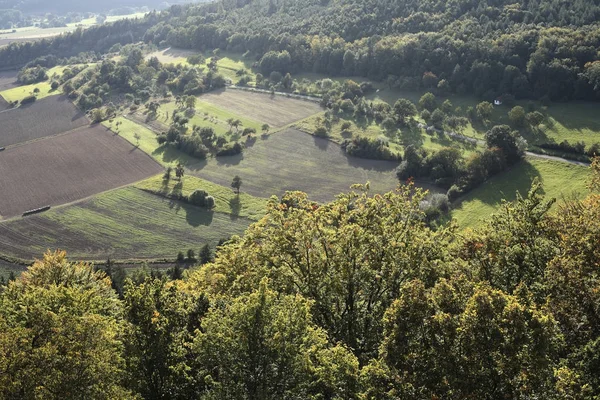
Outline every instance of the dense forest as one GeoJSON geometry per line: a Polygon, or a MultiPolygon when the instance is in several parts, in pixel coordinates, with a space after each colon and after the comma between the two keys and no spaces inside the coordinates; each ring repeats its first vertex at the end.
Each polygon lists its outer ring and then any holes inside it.
{"type": "Polygon", "coordinates": [[[117,293],[110,266],[95,268],[83,263],[69,263],[64,252],[48,253],[20,277],[3,287],[0,297],[0,398],[175,399],[476,399],[596,399],[600,394],[600,281],[597,270],[600,263],[600,160],[595,160],[591,194],[584,200],[556,203],[556,212],[548,212],[555,199],[544,199],[536,183],[527,197],[506,205],[477,230],[460,232],[452,225],[436,231],[429,229],[419,206],[424,194],[410,185],[384,195],[370,195],[364,185],[328,204],[319,205],[297,191],[270,200],[266,216],[244,233],[219,247],[215,260],[172,281],[154,274],[137,274],[127,279],[117,293]]]}
{"type": "Polygon", "coordinates": [[[52,53],[61,56],[71,56],[83,50],[105,51],[120,38],[124,43],[142,41],[159,45],[203,50],[219,48],[243,52],[261,62],[264,56],[278,55],[281,62],[272,66],[278,72],[314,71],[335,75],[356,75],[387,82],[390,86],[409,89],[425,87],[460,93],[473,93],[488,100],[505,95],[521,98],[543,98],[559,101],[578,99],[597,100],[600,95],[599,28],[600,6],[594,1],[567,2],[546,0],[517,3],[506,1],[410,1],[374,0],[368,1],[278,0],[225,0],[208,4],[171,7],[168,11],[151,14],[143,21],[114,24],[31,45],[14,45],[0,51],[0,66],[4,67],[24,64],[34,58],[52,53]]]}

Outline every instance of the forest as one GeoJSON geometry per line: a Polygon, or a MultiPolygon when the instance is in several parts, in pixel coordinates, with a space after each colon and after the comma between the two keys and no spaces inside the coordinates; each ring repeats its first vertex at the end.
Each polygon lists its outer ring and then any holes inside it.
{"type": "Polygon", "coordinates": [[[222,49],[247,53],[259,62],[270,52],[280,53],[282,62],[272,66],[279,73],[306,71],[325,73],[331,75],[360,76],[387,82],[390,86],[404,89],[435,88],[460,94],[471,93],[489,101],[502,96],[566,101],[576,99],[597,100],[600,93],[600,63],[596,60],[600,42],[600,32],[597,21],[600,16],[600,6],[594,1],[569,2],[544,0],[513,3],[506,1],[481,2],[405,1],[380,0],[376,1],[268,0],[227,0],[201,5],[176,5],[161,13],[152,12],[141,21],[128,21],[81,31],[52,40],[12,45],[0,51],[0,67],[19,66],[43,55],[72,56],[82,51],[104,52],[117,42],[124,43],[142,42],[200,50],[222,49]]]}
{"type": "Polygon", "coordinates": [[[547,212],[556,200],[543,198],[539,184],[513,204],[507,203],[481,227],[461,234],[454,225],[435,231],[428,228],[419,205],[424,193],[410,185],[384,195],[371,195],[366,185],[321,206],[297,191],[269,201],[267,214],[241,237],[235,237],[218,248],[216,257],[204,254],[206,265],[169,278],[157,272],[139,272],[118,283],[109,263],[103,268],[68,260],[64,252],[49,252],[1,290],[0,304],[0,398],[181,399],[345,399],[500,398],[593,399],[600,395],[598,368],[600,364],[600,281],[597,271],[600,264],[600,194],[600,160],[595,159],[589,195],[581,201],[564,201],[556,205],[560,212],[547,212]]]}

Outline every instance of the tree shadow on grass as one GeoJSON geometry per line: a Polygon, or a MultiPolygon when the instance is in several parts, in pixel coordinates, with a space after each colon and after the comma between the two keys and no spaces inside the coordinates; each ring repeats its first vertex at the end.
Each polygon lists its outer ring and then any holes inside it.
{"type": "Polygon", "coordinates": [[[204,226],[209,226],[212,224],[214,216],[214,211],[205,209],[188,204],[182,203],[181,207],[185,210],[186,214],[186,219],[187,223],[193,227],[204,226]]]}
{"type": "Polygon", "coordinates": [[[239,195],[236,195],[236,196],[230,199],[229,201],[229,205],[231,212],[231,219],[236,219],[239,217],[242,205],[241,200],[239,195]]]}
{"type": "Polygon", "coordinates": [[[313,135],[314,143],[320,150],[327,150],[328,146],[329,148],[330,140],[316,136],[313,135]]]}
{"type": "MultiPolygon", "coordinates": [[[[534,166],[525,160],[509,169],[489,179],[481,185],[466,195],[459,204],[453,208],[460,209],[464,201],[474,200],[478,200],[488,205],[498,205],[504,200],[511,202],[517,199],[517,191],[521,196],[526,197],[533,183],[536,178],[543,183],[540,173],[534,166]]],[[[540,193],[544,194],[543,187],[540,193]]]]}
{"type": "Polygon", "coordinates": [[[240,163],[244,158],[244,157],[243,153],[231,156],[227,156],[215,157],[216,161],[219,166],[235,166],[240,164],[240,163]]]}

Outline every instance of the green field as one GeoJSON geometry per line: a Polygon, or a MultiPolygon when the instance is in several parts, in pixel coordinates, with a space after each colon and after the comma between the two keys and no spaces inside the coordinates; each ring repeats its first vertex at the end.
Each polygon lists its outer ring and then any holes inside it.
{"type": "Polygon", "coordinates": [[[228,213],[236,216],[243,217],[256,221],[264,215],[266,207],[266,199],[258,198],[242,192],[239,196],[231,189],[193,176],[186,176],[180,181],[173,178],[168,181],[164,180],[162,176],[156,176],[133,185],[137,188],[165,196],[181,194],[188,197],[195,190],[202,189],[215,198],[215,205],[214,212],[228,213]]]}
{"type": "Polygon", "coordinates": [[[516,199],[517,190],[522,196],[526,196],[536,177],[543,185],[544,192],[547,197],[559,199],[575,196],[579,198],[587,194],[586,181],[589,173],[586,167],[578,166],[560,162],[532,158],[528,158],[510,170],[502,173],[492,178],[482,185],[469,193],[455,208],[452,212],[452,217],[456,219],[461,227],[474,227],[483,219],[489,218],[490,214],[498,210],[502,200],[512,201],[516,199]]]}
{"type": "MultiPolygon", "coordinates": [[[[436,134],[427,134],[424,129],[416,128],[403,128],[391,133],[387,132],[373,120],[365,120],[358,121],[350,116],[342,116],[338,122],[333,123],[329,134],[329,138],[336,143],[341,143],[345,140],[357,135],[374,139],[381,138],[388,141],[391,150],[397,153],[402,153],[405,146],[412,145],[430,150],[438,150],[445,147],[454,147],[460,149],[466,155],[471,154],[477,150],[477,146],[445,136],[440,136],[436,134]],[[347,121],[352,123],[350,130],[346,133],[342,132],[341,125],[347,121]]],[[[294,126],[304,132],[312,134],[316,129],[318,125],[318,119],[323,120],[324,112],[294,124],[294,126]]]]}
{"type": "MultiPolygon", "coordinates": [[[[48,249],[60,248],[66,250],[73,259],[103,260],[109,257],[113,259],[150,258],[164,258],[173,259],[177,253],[191,248],[197,252],[206,242],[213,246],[221,239],[237,234],[242,234],[252,220],[229,213],[211,211],[184,203],[170,200],[132,187],[104,193],[79,203],[54,209],[39,215],[0,223],[0,253],[25,259],[41,255],[48,249]]],[[[245,212],[257,212],[250,206],[245,212]]]]}
{"type": "MultiPolygon", "coordinates": [[[[257,132],[261,131],[262,123],[249,118],[241,117],[227,110],[218,107],[209,103],[198,100],[195,107],[196,113],[189,121],[188,125],[191,130],[194,126],[205,127],[212,127],[217,135],[225,137],[232,140],[237,140],[242,136],[236,135],[235,128],[232,133],[230,127],[227,121],[229,119],[239,119],[242,123],[240,131],[246,128],[254,128],[257,132]]],[[[162,105],[158,111],[158,115],[157,120],[165,124],[171,123],[166,118],[166,112],[170,118],[177,109],[174,102],[170,102],[162,105]]]]}
{"type": "Polygon", "coordinates": [[[52,78],[61,76],[64,70],[70,67],[64,66],[59,66],[52,68],[47,71],[48,79],[47,81],[40,82],[28,85],[19,86],[0,92],[0,94],[7,102],[20,101],[24,98],[34,94],[36,88],[40,90],[36,95],[37,100],[50,96],[62,93],[61,88],[54,90],[51,87],[52,78]]]}

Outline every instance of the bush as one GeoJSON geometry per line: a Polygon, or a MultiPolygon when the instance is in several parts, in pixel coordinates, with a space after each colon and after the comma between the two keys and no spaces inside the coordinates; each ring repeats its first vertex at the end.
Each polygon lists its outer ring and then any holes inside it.
{"type": "Polygon", "coordinates": [[[346,140],[342,143],[342,147],[347,154],[357,157],[369,159],[375,159],[395,161],[401,160],[400,156],[391,152],[386,143],[379,140],[373,140],[363,137],[358,137],[350,140],[346,140]]]}
{"type": "Polygon", "coordinates": [[[55,81],[52,81],[51,85],[51,89],[53,90],[57,90],[60,85],[59,82],[55,81]]]}
{"type": "Polygon", "coordinates": [[[242,153],[243,149],[242,145],[237,142],[232,145],[229,145],[222,148],[218,151],[216,155],[219,156],[233,156],[242,153]]]}
{"type": "Polygon", "coordinates": [[[188,196],[188,202],[194,205],[203,207],[206,206],[206,199],[208,195],[207,191],[200,189],[198,189],[188,196]]]}
{"type": "Polygon", "coordinates": [[[314,135],[318,137],[322,137],[324,138],[328,136],[328,132],[326,128],[321,126],[319,127],[317,127],[314,132],[314,135]]]}
{"type": "Polygon", "coordinates": [[[207,196],[205,200],[205,207],[209,209],[210,209],[214,208],[215,204],[215,200],[214,197],[210,196],[207,196]]]}
{"type": "Polygon", "coordinates": [[[447,192],[446,196],[449,201],[454,201],[460,197],[463,193],[463,190],[456,185],[452,185],[447,192]]]}

